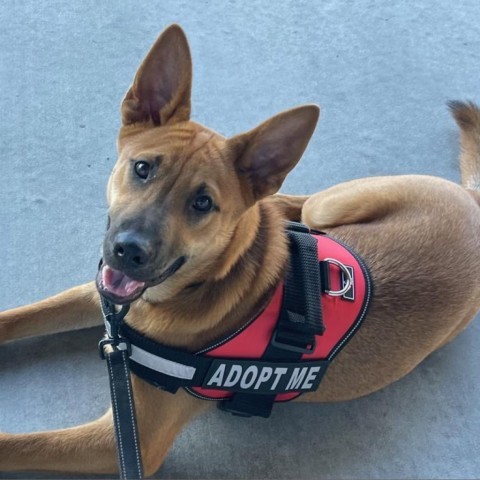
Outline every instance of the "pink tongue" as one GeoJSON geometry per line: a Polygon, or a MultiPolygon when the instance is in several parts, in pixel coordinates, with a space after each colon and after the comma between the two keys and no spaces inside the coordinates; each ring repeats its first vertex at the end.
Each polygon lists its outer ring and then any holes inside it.
{"type": "Polygon", "coordinates": [[[136,281],[119,271],[113,269],[107,265],[104,265],[102,272],[102,280],[105,288],[112,293],[119,297],[126,297],[145,286],[145,282],[136,281]]]}

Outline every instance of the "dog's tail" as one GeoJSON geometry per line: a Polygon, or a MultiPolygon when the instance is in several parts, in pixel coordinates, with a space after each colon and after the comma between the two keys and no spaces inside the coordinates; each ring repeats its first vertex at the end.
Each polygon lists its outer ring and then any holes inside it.
{"type": "MultiPolygon", "coordinates": [[[[473,191],[480,192],[480,108],[472,102],[450,101],[448,106],[460,129],[460,166],[462,181],[462,185],[466,188],[473,191]]],[[[480,197],[480,194],[474,197],[480,197]]]]}

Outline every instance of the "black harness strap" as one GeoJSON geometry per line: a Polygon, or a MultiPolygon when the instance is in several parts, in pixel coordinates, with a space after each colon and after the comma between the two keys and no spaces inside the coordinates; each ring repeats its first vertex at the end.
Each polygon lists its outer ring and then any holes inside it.
{"type": "Polygon", "coordinates": [[[196,355],[192,353],[164,345],[151,340],[135,330],[127,324],[123,323],[120,330],[122,338],[127,339],[131,345],[131,357],[129,362],[130,370],[139,377],[146,380],[156,387],[171,393],[176,393],[179,388],[194,385],[202,385],[204,378],[211,366],[214,359],[204,356],[196,355]],[[159,358],[167,359],[167,363],[177,363],[177,370],[168,375],[168,371],[159,371],[142,364],[137,356],[140,350],[149,353],[159,358]],[[190,368],[193,373],[190,377],[186,376],[179,376],[178,368],[190,368]]]}
{"type": "Polygon", "coordinates": [[[120,469],[120,478],[123,480],[143,478],[142,462],[136,420],[134,401],[130,378],[129,365],[129,341],[119,335],[120,324],[130,308],[126,305],[117,313],[114,305],[101,296],[101,304],[106,330],[105,337],[99,343],[100,356],[106,360],[108,368],[113,415],[117,448],[118,462],[120,469]]]}
{"type": "MultiPolygon", "coordinates": [[[[325,277],[325,270],[321,271],[319,265],[316,240],[310,234],[309,228],[302,224],[288,221],[287,232],[290,243],[290,263],[285,284],[283,302],[280,316],[268,347],[263,355],[261,360],[276,361],[297,361],[301,359],[303,354],[311,354],[315,349],[315,335],[322,335],[324,331],[320,299],[322,290],[321,277],[325,277]]],[[[218,408],[240,416],[260,416],[266,418],[270,416],[276,396],[272,394],[259,396],[248,393],[238,392],[227,400],[218,403],[218,408]]],[[[326,363],[321,373],[322,377],[326,370],[326,363]]]]}

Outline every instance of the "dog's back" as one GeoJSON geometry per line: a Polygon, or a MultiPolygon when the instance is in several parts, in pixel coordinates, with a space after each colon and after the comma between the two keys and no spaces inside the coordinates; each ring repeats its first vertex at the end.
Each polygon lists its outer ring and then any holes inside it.
{"type": "Polygon", "coordinates": [[[480,208],[480,110],[472,103],[451,102],[450,106],[461,131],[461,150],[460,161],[463,186],[435,177],[417,175],[369,178],[343,183],[312,196],[303,205],[302,220],[313,228],[324,230],[352,246],[365,258],[374,279],[374,293],[372,307],[363,327],[338,359],[325,379],[321,395],[322,400],[349,398],[375,390],[401,377],[410,371],[432,352],[450,341],[467,326],[480,308],[480,255],[480,208]]]}

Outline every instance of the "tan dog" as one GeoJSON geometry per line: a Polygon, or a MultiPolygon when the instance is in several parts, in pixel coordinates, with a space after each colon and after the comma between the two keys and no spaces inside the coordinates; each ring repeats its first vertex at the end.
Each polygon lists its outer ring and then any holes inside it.
{"type": "MultiPolygon", "coordinates": [[[[441,179],[427,176],[380,177],[352,181],[308,197],[272,196],[301,156],[315,128],[319,111],[316,106],[304,106],[279,114],[253,130],[228,139],[190,120],[191,61],[187,40],[179,26],[171,26],[160,36],[138,71],[122,105],[122,125],[118,142],[119,158],[108,184],[109,225],[104,244],[105,267],[97,282],[104,293],[119,302],[133,301],[127,322],[156,341],[193,351],[245,323],[282,278],[287,263],[287,246],[281,218],[298,219],[349,244],[365,259],[374,280],[374,295],[369,315],[363,326],[330,367],[317,393],[301,396],[302,401],[336,401],[352,399],[380,389],[406,375],[428,355],[455,337],[470,321],[480,307],[480,220],[479,195],[475,190],[480,189],[480,113],[474,105],[456,103],[451,106],[462,131],[462,187],[441,179]],[[462,271],[463,282],[451,282],[451,271],[462,271]]],[[[13,435],[0,433],[0,470],[44,470],[70,472],[107,473],[117,471],[111,410],[97,421],[78,427],[51,432],[13,435]]],[[[134,377],[133,384],[145,471],[148,476],[157,471],[181,427],[213,405],[180,391],[175,395],[161,391],[134,377]]],[[[36,304],[0,313],[0,341],[4,342],[24,337],[95,326],[101,322],[96,285],[90,282],[36,304]]]]}

